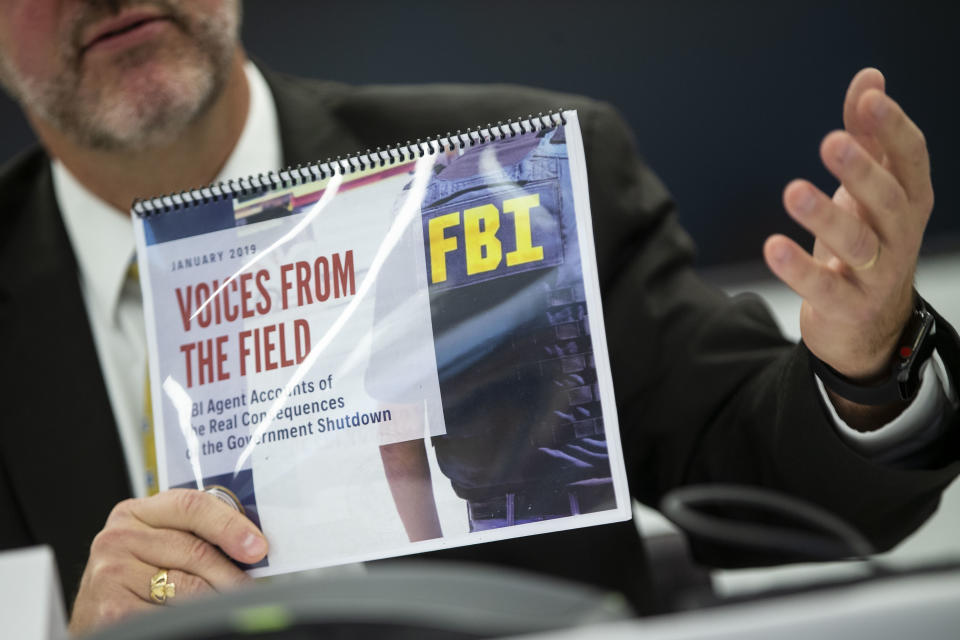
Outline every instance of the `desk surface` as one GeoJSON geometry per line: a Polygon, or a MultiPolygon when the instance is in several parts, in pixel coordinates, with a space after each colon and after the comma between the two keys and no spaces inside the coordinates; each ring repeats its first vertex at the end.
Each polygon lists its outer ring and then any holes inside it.
{"type": "Polygon", "coordinates": [[[554,633],[524,636],[523,640],[592,640],[601,636],[605,640],[763,640],[824,639],[828,638],[886,640],[954,639],[960,637],[960,569],[949,572],[882,579],[845,587],[827,588],[818,591],[651,618],[587,627],[554,633]]]}

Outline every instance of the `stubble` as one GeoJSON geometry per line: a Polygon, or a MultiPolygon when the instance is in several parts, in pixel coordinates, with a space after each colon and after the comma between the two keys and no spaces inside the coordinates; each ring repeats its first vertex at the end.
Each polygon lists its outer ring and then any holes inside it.
{"type": "Polygon", "coordinates": [[[145,2],[115,0],[86,2],[62,26],[63,46],[58,50],[57,77],[36,78],[20,72],[4,56],[0,56],[0,80],[25,109],[48,123],[79,145],[90,149],[140,151],[164,146],[172,142],[192,123],[202,116],[215,100],[226,83],[237,44],[240,8],[236,3],[226,2],[215,12],[196,11],[190,0],[152,0],[145,2]],[[170,15],[175,37],[131,48],[107,59],[88,60],[81,44],[82,33],[90,25],[131,6],[157,7],[170,15]]]}

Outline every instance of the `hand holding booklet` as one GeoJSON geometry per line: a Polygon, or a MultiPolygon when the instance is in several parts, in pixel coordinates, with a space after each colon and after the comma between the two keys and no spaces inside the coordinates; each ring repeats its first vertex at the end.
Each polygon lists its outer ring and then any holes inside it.
{"type": "Polygon", "coordinates": [[[160,488],[211,488],[231,500],[262,529],[270,542],[270,555],[249,572],[261,576],[626,520],[631,512],[615,410],[594,254],[584,154],[576,112],[564,112],[336,161],[272,173],[134,204],[149,351],[151,392],[160,488]]]}

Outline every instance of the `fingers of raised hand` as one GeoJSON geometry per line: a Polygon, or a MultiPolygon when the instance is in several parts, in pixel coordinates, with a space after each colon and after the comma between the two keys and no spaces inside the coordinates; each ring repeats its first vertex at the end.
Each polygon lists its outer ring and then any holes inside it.
{"type": "Polygon", "coordinates": [[[833,173],[856,202],[867,223],[873,227],[883,240],[901,235],[911,224],[909,217],[905,215],[909,205],[905,192],[896,178],[862,148],[848,132],[836,131],[826,136],[821,146],[821,157],[828,170],[833,173]]]}
{"type": "Polygon", "coordinates": [[[886,161],[890,172],[902,186],[910,202],[917,204],[917,208],[926,215],[930,213],[933,203],[933,192],[930,175],[929,155],[924,134],[895,101],[881,91],[871,89],[864,92],[860,98],[857,107],[861,120],[868,123],[872,134],[884,148],[886,161]]]}
{"type": "Polygon", "coordinates": [[[782,235],[773,235],[764,244],[764,257],[769,267],[777,276],[800,296],[818,308],[828,311],[832,309],[842,309],[863,297],[863,293],[848,279],[839,276],[835,270],[814,258],[792,240],[782,235]]]}
{"type": "Polygon", "coordinates": [[[841,206],[834,200],[829,198],[814,186],[804,180],[795,180],[788,185],[784,191],[784,205],[789,214],[823,243],[832,255],[856,269],[870,263],[878,254],[880,247],[880,239],[870,226],[849,209],[841,206]]]}
{"type": "Polygon", "coordinates": [[[844,131],[835,131],[824,138],[819,151],[825,166],[842,184],[832,199],[805,181],[793,181],[784,191],[784,204],[789,214],[816,237],[812,256],[784,236],[771,236],[764,247],[765,258],[773,272],[804,299],[801,315],[801,331],[808,347],[847,376],[873,375],[888,365],[889,356],[912,302],[912,277],[924,229],[933,204],[928,155],[922,132],[884,92],[884,79],[878,71],[866,68],[852,80],[844,104],[844,131]]]}
{"type": "Polygon", "coordinates": [[[885,80],[881,72],[873,68],[865,68],[856,74],[849,85],[844,101],[843,112],[844,128],[854,136],[864,149],[879,161],[883,155],[883,149],[879,142],[872,134],[872,128],[869,119],[865,120],[859,108],[861,97],[871,89],[881,92],[885,91],[885,80]]]}

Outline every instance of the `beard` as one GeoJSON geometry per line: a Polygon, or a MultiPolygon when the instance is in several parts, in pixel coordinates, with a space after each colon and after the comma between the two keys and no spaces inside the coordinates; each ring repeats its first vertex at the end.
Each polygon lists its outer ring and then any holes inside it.
{"type": "Polygon", "coordinates": [[[58,52],[58,73],[46,78],[31,77],[17,69],[5,56],[0,56],[0,80],[20,104],[80,146],[100,150],[140,151],[169,145],[213,104],[227,82],[237,47],[240,18],[239,4],[233,0],[220,3],[215,10],[207,11],[195,0],[90,0],[77,4],[74,12],[60,24],[63,45],[58,52]],[[81,40],[84,30],[96,22],[134,6],[156,7],[168,15],[175,33],[173,37],[134,46],[109,57],[99,56],[93,61],[87,59],[81,40]]]}

